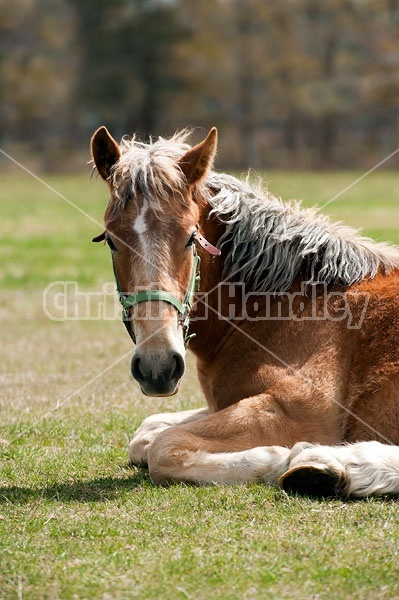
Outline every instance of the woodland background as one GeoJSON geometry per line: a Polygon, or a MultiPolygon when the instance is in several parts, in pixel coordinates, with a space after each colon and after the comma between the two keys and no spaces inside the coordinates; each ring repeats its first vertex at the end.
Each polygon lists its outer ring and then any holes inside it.
{"type": "Polygon", "coordinates": [[[219,127],[221,138],[218,166],[229,168],[334,168],[371,166],[397,148],[398,131],[399,49],[398,44],[399,0],[102,0],[0,0],[0,148],[45,171],[65,171],[85,168],[89,136],[101,124],[106,124],[116,138],[135,132],[144,139],[151,135],[168,135],[185,126],[195,127],[199,137],[213,124],[219,127]]]}

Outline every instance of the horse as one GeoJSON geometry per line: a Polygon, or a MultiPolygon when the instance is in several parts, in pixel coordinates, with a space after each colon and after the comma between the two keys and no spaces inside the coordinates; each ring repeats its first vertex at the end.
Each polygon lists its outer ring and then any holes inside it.
{"type": "Polygon", "coordinates": [[[188,344],[196,357],[198,378],[206,400],[207,408],[148,416],[134,435],[129,452],[131,464],[148,468],[153,483],[191,482],[199,484],[233,484],[260,481],[289,491],[319,496],[359,497],[399,493],[399,248],[363,237],[350,227],[333,223],[315,209],[305,209],[296,201],[284,202],[257,184],[215,171],[213,164],[217,147],[217,130],[213,127],[202,141],[192,147],[188,142],[189,131],[184,130],[167,139],[160,137],[146,143],[124,137],[119,145],[103,125],[91,137],[91,153],[95,168],[107,184],[111,195],[105,213],[105,231],[92,241],[105,241],[110,248],[117,288],[123,309],[123,321],[136,347],[131,360],[131,372],[145,396],[171,396],[177,392],[185,370],[185,357],[188,344]]]}

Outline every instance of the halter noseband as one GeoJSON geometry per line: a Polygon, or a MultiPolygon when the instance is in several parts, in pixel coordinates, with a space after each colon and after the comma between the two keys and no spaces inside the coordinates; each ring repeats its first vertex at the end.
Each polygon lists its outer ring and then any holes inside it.
{"type": "Polygon", "coordinates": [[[191,311],[193,303],[194,293],[200,290],[200,259],[195,244],[196,239],[204,249],[213,256],[220,256],[221,252],[211,244],[197,231],[190,244],[193,250],[193,265],[187,290],[182,304],[175,296],[168,292],[163,290],[143,290],[133,294],[127,294],[121,291],[121,287],[116,272],[113,257],[112,262],[116,285],[117,290],[120,302],[123,308],[122,315],[122,320],[133,342],[136,343],[136,338],[131,326],[131,320],[128,312],[130,308],[143,302],[162,301],[170,304],[179,312],[179,319],[182,325],[184,338],[184,344],[186,348],[195,334],[189,335],[189,315],[191,311]]]}

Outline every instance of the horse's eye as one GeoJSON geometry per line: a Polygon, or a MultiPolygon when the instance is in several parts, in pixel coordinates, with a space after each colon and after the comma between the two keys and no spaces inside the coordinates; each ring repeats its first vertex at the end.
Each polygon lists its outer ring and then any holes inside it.
{"type": "Polygon", "coordinates": [[[106,236],[106,241],[111,250],[116,252],[117,250],[117,249],[114,243],[111,238],[107,237],[106,236]]]}
{"type": "Polygon", "coordinates": [[[191,235],[186,245],[186,248],[190,247],[195,241],[196,231],[194,231],[191,235]]]}

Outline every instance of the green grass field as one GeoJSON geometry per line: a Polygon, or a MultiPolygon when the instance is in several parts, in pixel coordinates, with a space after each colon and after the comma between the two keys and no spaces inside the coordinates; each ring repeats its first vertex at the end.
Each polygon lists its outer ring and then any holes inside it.
{"type": "MultiPolygon", "coordinates": [[[[192,358],[179,396],[171,398],[144,398],[130,377],[131,342],[118,320],[53,322],[44,314],[42,304],[43,290],[54,280],[78,281],[81,291],[98,290],[113,277],[108,249],[89,241],[100,231],[107,195],[106,185],[85,176],[43,176],[46,183],[101,225],[97,224],[49,189],[23,172],[0,177],[1,328],[0,533],[0,598],[53,599],[115,598],[172,599],[391,599],[399,598],[399,527],[398,508],[396,500],[372,499],[356,502],[290,497],[280,491],[258,485],[206,487],[175,485],[168,488],[154,488],[146,472],[127,467],[128,442],[144,417],[154,412],[200,407],[203,402],[192,358]]],[[[399,243],[399,176],[392,172],[374,172],[329,204],[325,211],[374,237],[399,243]]],[[[273,172],[264,176],[272,192],[285,198],[302,198],[307,205],[326,203],[357,179],[362,173],[293,173],[273,172]]]]}

